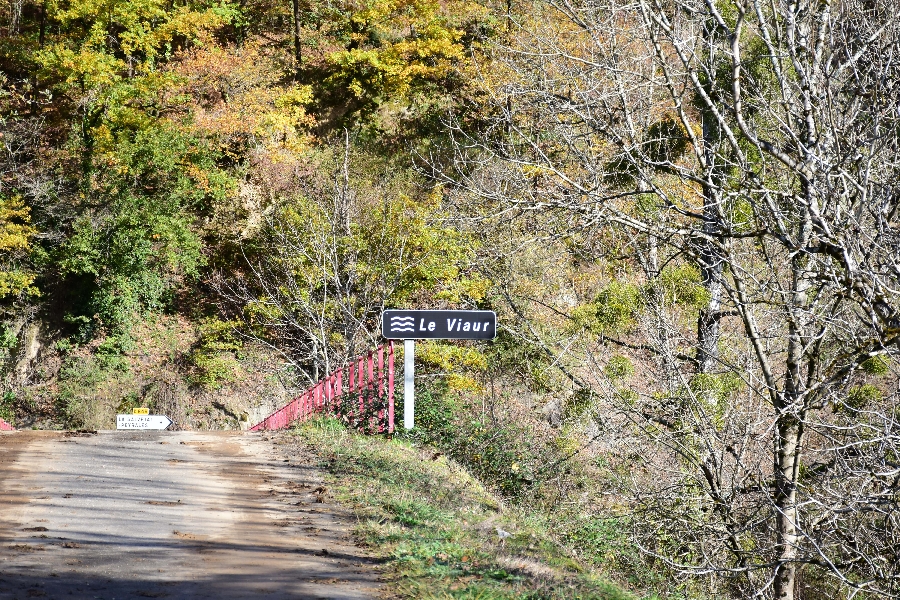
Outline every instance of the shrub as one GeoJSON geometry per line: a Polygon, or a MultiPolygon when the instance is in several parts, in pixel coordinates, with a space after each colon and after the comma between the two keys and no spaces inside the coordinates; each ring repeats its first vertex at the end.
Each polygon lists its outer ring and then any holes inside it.
{"type": "Polygon", "coordinates": [[[620,355],[613,355],[604,368],[605,375],[611,380],[616,382],[621,380],[625,380],[634,374],[634,367],[632,361],[627,357],[620,355]]]}
{"type": "Polygon", "coordinates": [[[845,403],[846,407],[852,411],[862,410],[869,405],[883,399],[883,395],[880,389],[873,385],[869,384],[853,387],[849,391],[845,403]]]}
{"type": "Polygon", "coordinates": [[[869,375],[882,376],[887,374],[890,370],[891,360],[889,356],[883,355],[876,355],[863,362],[860,366],[863,371],[869,375]]]}
{"type": "Polygon", "coordinates": [[[659,275],[657,283],[667,302],[673,305],[680,305],[698,307],[709,302],[709,291],[702,285],[699,271],[696,266],[688,264],[666,267],[659,275]]]}
{"type": "Polygon", "coordinates": [[[632,284],[612,280],[597,296],[592,302],[576,307],[570,315],[577,328],[586,329],[597,334],[624,332],[631,327],[643,305],[643,300],[640,289],[632,284]]]}

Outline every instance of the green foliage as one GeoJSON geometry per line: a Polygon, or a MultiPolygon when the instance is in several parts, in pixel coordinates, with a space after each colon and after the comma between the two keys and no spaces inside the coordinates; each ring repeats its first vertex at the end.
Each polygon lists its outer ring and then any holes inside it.
{"type": "Polygon", "coordinates": [[[636,317],[643,305],[643,300],[639,289],[635,286],[626,282],[613,281],[598,295],[594,302],[596,309],[596,321],[602,331],[622,331],[633,325],[636,317]]]}
{"type": "Polygon", "coordinates": [[[133,412],[133,409],[143,407],[143,402],[136,391],[130,391],[123,396],[116,407],[116,414],[128,414],[133,412]]]}
{"type": "Polygon", "coordinates": [[[451,390],[461,390],[478,391],[481,387],[474,376],[485,371],[487,367],[487,359],[483,352],[477,347],[460,345],[434,341],[424,341],[417,344],[416,359],[430,370],[436,369],[443,375],[448,386],[451,390]]]}
{"type": "Polygon", "coordinates": [[[191,363],[195,368],[195,372],[192,378],[193,382],[208,389],[216,389],[225,384],[236,380],[239,367],[238,359],[243,348],[243,343],[237,332],[237,328],[241,324],[234,321],[224,321],[214,317],[203,320],[199,327],[199,339],[192,349],[189,358],[191,363]]]}
{"type": "Polygon", "coordinates": [[[566,400],[564,404],[564,415],[567,420],[574,420],[578,419],[590,410],[594,403],[595,399],[593,390],[589,387],[582,387],[575,390],[566,400]]]}
{"type": "Polygon", "coordinates": [[[604,516],[592,514],[580,514],[569,522],[563,534],[567,542],[577,549],[578,553],[594,565],[610,567],[621,573],[628,573],[632,584],[640,588],[661,587],[663,583],[657,573],[647,567],[639,551],[629,542],[628,533],[632,525],[627,518],[616,516],[604,516]]]}
{"type": "Polygon", "coordinates": [[[204,209],[207,202],[225,196],[230,180],[214,166],[211,156],[198,141],[172,127],[162,126],[136,132],[120,131],[98,146],[104,152],[93,177],[96,191],[89,194],[99,203],[74,221],[70,235],[57,252],[56,260],[60,273],[81,282],[77,291],[89,297],[83,314],[97,316],[102,324],[117,332],[126,331],[135,318],[146,311],[161,311],[171,304],[174,292],[187,279],[196,277],[203,263],[202,244],[194,223],[197,214],[204,209]]]}
{"type": "Polygon", "coordinates": [[[751,230],[755,223],[755,215],[753,209],[753,205],[743,197],[739,196],[730,203],[730,214],[729,216],[732,227],[739,232],[746,232],[751,230]]]}
{"type": "Polygon", "coordinates": [[[865,360],[860,366],[864,373],[875,376],[882,376],[890,373],[891,359],[888,355],[877,355],[865,360]]]}
{"type": "Polygon", "coordinates": [[[846,407],[849,411],[857,411],[862,410],[874,403],[879,402],[883,399],[883,392],[877,387],[870,384],[864,384],[864,385],[852,387],[849,391],[846,399],[842,407],[846,407]]]}
{"type": "Polygon", "coordinates": [[[512,498],[521,494],[534,480],[535,468],[541,461],[529,432],[514,423],[484,423],[470,418],[470,409],[448,387],[446,381],[436,380],[422,390],[417,387],[415,438],[438,447],[468,467],[481,481],[490,482],[491,487],[504,496],[512,498]]]}
{"type": "Polygon", "coordinates": [[[609,360],[604,368],[605,375],[611,380],[616,382],[624,380],[630,377],[634,374],[634,367],[632,361],[627,357],[620,355],[614,355],[609,360]]]}
{"type": "MultiPolygon", "coordinates": [[[[384,306],[402,307],[441,303],[449,305],[482,301],[490,284],[474,266],[477,244],[473,237],[445,224],[446,215],[440,205],[440,189],[416,200],[403,193],[408,184],[400,177],[393,181],[350,180],[359,203],[342,209],[358,216],[348,222],[337,207],[307,196],[289,199],[274,209],[270,218],[244,250],[257,275],[240,309],[255,335],[277,344],[285,337],[284,322],[289,322],[296,346],[289,349],[299,355],[318,354],[321,349],[308,341],[324,331],[328,332],[327,342],[336,356],[348,351],[347,345],[360,338],[365,326],[375,324],[384,306]]],[[[447,361],[453,351],[463,363],[483,362],[476,354],[464,356],[465,350],[425,353],[439,363],[447,361]]],[[[472,382],[460,380],[462,387],[472,387],[472,382]]]]}
{"type": "Polygon", "coordinates": [[[647,193],[636,195],[635,206],[636,210],[641,214],[648,215],[654,215],[660,210],[661,202],[659,197],[655,194],[647,193]]]}
{"type": "Polygon", "coordinates": [[[670,163],[676,161],[683,156],[690,146],[690,139],[681,121],[673,116],[668,116],[650,127],[647,132],[646,152],[651,161],[658,163],[670,163]]]}
{"type": "MultiPolygon", "coordinates": [[[[390,306],[405,306],[426,294],[438,301],[457,302],[465,297],[481,299],[487,283],[476,273],[465,268],[474,257],[473,241],[454,229],[440,226],[440,213],[436,194],[421,202],[402,196],[377,205],[362,207],[360,219],[352,224],[349,233],[332,239],[330,217],[319,203],[304,198],[298,199],[286,205],[272,225],[281,233],[295,236],[309,246],[289,255],[282,253],[277,260],[288,263],[305,288],[324,293],[323,282],[341,278],[352,272],[358,277],[360,288],[390,306]],[[340,270],[322,273],[316,258],[325,249],[337,251],[338,259],[333,266],[340,270]]],[[[270,251],[279,251],[264,240],[262,247],[270,251]]]]}
{"type": "Polygon", "coordinates": [[[15,409],[17,397],[14,391],[10,390],[5,390],[0,397],[0,418],[11,424],[14,424],[15,414],[15,409]]]}
{"type": "Polygon", "coordinates": [[[0,351],[8,353],[18,345],[18,338],[13,329],[5,325],[0,328],[0,351]]]}
{"type": "Polygon", "coordinates": [[[211,32],[230,21],[235,15],[234,8],[223,2],[192,2],[175,5],[161,0],[129,0],[113,3],[99,3],[86,0],[73,0],[66,3],[49,2],[46,6],[48,40],[34,55],[44,79],[56,81],[60,92],[80,95],[93,90],[93,99],[109,108],[121,105],[122,93],[135,85],[133,78],[153,79],[159,64],[167,59],[174,50],[207,40],[211,32]]]}
{"type": "Polygon", "coordinates": [[[59,375],[56,402],[57,408],[68,426],[75,428],[106,429],[114,427],[116,409],[136,393],[134,377],[128,370],[126,364],[114,350],[115,342],[109,344],[111,352],[100,352],[96,355],[80,354],[71,355],[64,360],[59,375]]]}
{"type": "Polygon", "coordinates": [[[493,342],[484,351],[488,359],[488,371],[509,373],[531,389],[537,391],[549,391],[554,387],[551,378],[552,371],[547,355],[536,345],[511,335],[509,331],[501,329],[493,342]]]}
{"type": "Polygon", "coordinates": [[[66,353],[73,349],[75,346],[70,338],[63,338],[54,342],[53,347],[56,351],[62,354],[66,353]]]}
{"type": "Polygon", "coordinates": [[[597,334],[625,332],[634,325],[637,316],[643,306],[644,302],[640,289],[632,284],[615,280],[605,287],[597,296],[594,301],[577,307],[572,311],[571,315],[573,322],[577,327],[589,330],[597,334]]]}
{"type": "Polygon", "coordinates": [[[703,306],[709,302],[709,292],[702,284],[699,270],[693,265],[687,264],[665,267],[660,273],[656,284],[662,292],[666,301],[673,305],[682,305],[696,307],[703,306]]]}
{"type": "Polygon", "coordinates": [[[698,396],[712,401],[720,405],[724,405],[734,393],[740,390],[743,386],[743,382],[737,374],[731,372],[719,374],[699,373],[694,375],[689,382],[689,386],[692,393],[698,396]]]}
{"type": "Polygon", "coordinates": [[[374,0],[361,7],[338,4],[338,10],[332,9],[331,18],[318,23],[319,31],[324,21],[331,42],[338,42],[343,48],[327,54],[323,92],[332,94],[346,105],[348,95],[353,101],[353,114],[364,119],[372,116],[379,107],[389,104],[397,106],[426,105],[463,87],[466,80],[461,69],[468,59],[466,51],[473,41],[466,37],[464,29],[476,27],[487,18],[487,11],[479,4],[465,0],[438,2],[434,0],[374,0]]]}

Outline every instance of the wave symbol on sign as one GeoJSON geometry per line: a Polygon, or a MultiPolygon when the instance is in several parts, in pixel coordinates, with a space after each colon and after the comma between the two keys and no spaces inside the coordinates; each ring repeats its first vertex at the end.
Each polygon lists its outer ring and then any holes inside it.
{"type": "Polygon", "coordinates": [[[392,332],[414,332],[414,317],[408,317],[396,316],[390,318],[390,328],[392,332]]]}

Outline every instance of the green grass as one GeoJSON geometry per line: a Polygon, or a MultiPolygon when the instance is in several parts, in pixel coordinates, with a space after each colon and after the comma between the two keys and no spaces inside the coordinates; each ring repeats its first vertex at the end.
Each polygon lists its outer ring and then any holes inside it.
{"type": "Polygon", "coordinates": [[[525,512],[505,507],[460,465],[427,447],[415,446],[411,442],[358,435],[347,431],[336,421],[320,419],[292,431],[318,453],[337,499],[353,507],[360,521],[355,533],[359,541],[385,560],[388,592],[403,598],[436,599],[630,600],[634,597],[571,558],[554,540],[553,534],[542,527],[540,518],[530,518],[525,512]],[[503,544],[494,527],[513,533],[503,544]]]}

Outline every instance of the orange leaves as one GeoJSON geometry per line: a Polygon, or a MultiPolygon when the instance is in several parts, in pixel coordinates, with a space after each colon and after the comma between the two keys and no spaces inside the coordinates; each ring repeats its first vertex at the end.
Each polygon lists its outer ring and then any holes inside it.
{"type": "Polygon", "coordinates": [[[271,58],[266,56],[261,44],[250,42],[239,48],[223,48],[215,46],[195,49],[182,55],[171,70],[180,77],[182,84],[170,92],[174,96],[187,96],[193,113],[193,126],[216,140],[226,153],[236,155],[250,148],[261,149],[278,154],[298,154],[303,152],[313,140],[309,130],[314,122],[305,109],[313,97],[309,86],[281,83],[285,75],[271,58]]]}

